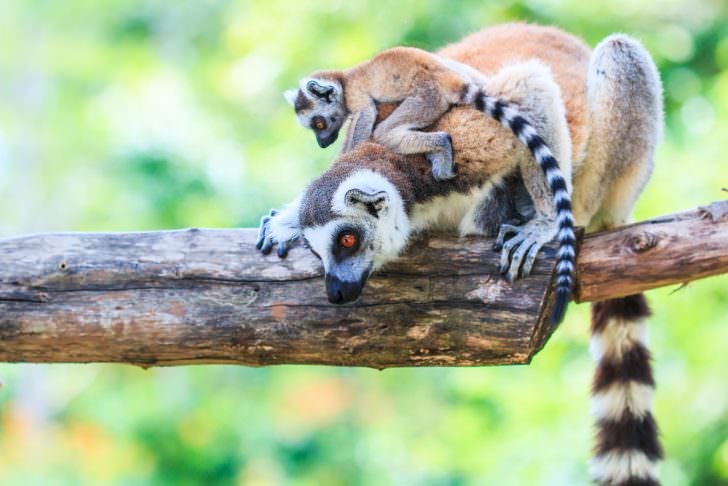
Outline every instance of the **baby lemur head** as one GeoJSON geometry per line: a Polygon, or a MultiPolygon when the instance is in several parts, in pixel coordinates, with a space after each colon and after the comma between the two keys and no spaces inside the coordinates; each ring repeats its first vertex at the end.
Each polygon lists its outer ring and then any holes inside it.
{"type": "Polygon", "coordinates": [[[337,163],[321,176],[310,184],[301,201],[299,214],[302,234],[313,253],[321,259],[324,267],[326,290],[330,303],[342,304],[353,301],[359,297],[370,274],[388,262],[396,259],[410,237],[410,224],[400,190],[382,173],[360,165],[337,163]]]}
{"type": "Polygon", "coordinates": [[[294,107],[300,124],[305,128],[311,129],[315,134],[318,144],[323,148],[329,146],[337,139],[339,131],[347,118],[348,113],[344,99],[341,73],[333,71],[313,73],[312,75],[300,81],[298,90],[289,90],[284,92],[285,99],[294,107]]]}

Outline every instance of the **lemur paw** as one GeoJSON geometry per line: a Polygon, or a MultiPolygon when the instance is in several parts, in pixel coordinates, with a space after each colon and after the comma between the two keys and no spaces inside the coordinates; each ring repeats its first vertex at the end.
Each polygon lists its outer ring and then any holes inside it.
{"type": "Polygon", "coordinates": [[[449,134],[444,134],[438,150],[426,154],[427,159],[432,165],[432,169],[433,177],[439,181],[448,180],[454,178],[456,174],[454,173],[453,166],[453,156],[452,141],[449,134]]]}
{"type": "Polygon", "coordinates": [[[524,278],[530,274],[539,251],[547,243],[553,239],[556,230],[555,222],[547,220],[532,220],[522,226],[515,226],[507,224],[502,224],[494,245],[495,251],[501,251],[500,264],[500,271],[511,284],[518,278],[524,278]],[[515,235],[506,240],[506,237],[511,234],[515,235]]]}
{"type": "Polygon", "coordinates": [[[280,227],[281,213],[273,208],[268,215],[261,218],[256,248],[261,251],[264,255],[268,255],[272,250],[273,246],[277,246],[277,254],[279,258],[285,258],[292,244],[299,239],[298,233],[292,228],[287,228],[287,231],[282,232],[280,227]]]}

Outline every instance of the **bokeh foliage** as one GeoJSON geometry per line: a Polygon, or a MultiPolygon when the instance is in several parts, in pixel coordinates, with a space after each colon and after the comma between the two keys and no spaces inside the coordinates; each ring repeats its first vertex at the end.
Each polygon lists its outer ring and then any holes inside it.
{"type": "MultiPolygon", "coordinates": [[[[434,48],[489,24],[519,19],[557,25],[594,44],[613,31],[627,32],[641,38],[657,60],[665,86],[667,127],[652,180],[635,211],[638,220],[726,198],[720,187],[728,187],[728,157],[724,148],[728,126],[728,8],[723,0],[635,0],[415,1],[323,0],[319,1],[3,0],[0,4],[0,210],[0,234],[63,230],[137,230],[203,226],[254,226],[263,211],[288,201],[336,154],[336,148],[322,151],[298,125],[280,93],[311,69],[349,66],[387,47],[403,44],[434,48]]],[[[587,395],[593,366],[587,352],[588,306],[574,306],[566,322],[530,367],[373,370],[286,366],[264,369],[215,366],[144,371],[113,365],[0,365],[0,485],[30,484],[455,485],[587,484],[586,464],[591,442],[587,395]]],[[[656,313],[650,327],[659,386],[656,407],[668,455],[662,474],[665,485],[728,485],[728,277],[697,282],[677,292],[667,288],[649,293],[656,313]]]]}

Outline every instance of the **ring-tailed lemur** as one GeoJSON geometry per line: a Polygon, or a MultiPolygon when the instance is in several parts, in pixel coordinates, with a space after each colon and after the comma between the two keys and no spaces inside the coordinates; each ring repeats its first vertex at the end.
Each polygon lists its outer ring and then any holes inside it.
{"type": "MultiPolygon", "coordinates": [[[[637,41],[622,35],[609,36],[591,52],[581,41],[558,30],[533,25],[511,24],[486,29],[440,51],[440,55],[468,64],[487,74],[504,71],[496,94],[524,109],[560,159],[573,162],[573,209],[575,222],[594,231],[624,224],[651,171],[654,151],[662,127],[662,101],[660,80],[651,57],[637,41]],[[536,59],[548,66],[558,87],[554,93],[538,63],[509,64],[520,59],[536,59]],[[566,107],[567,125],[562,128],[553,112],[566,107]],[[571,151],[572,157],[560,157],[561,150],[571,151]]],[[[432,128],[452,134],[458,177],[438,184],[426,175],[429,163],[422,157],[399,155],[370,141],[343,155],[294,202],[261,224],[261,248],[268,252],[276,243],[282,256],[291,242],[303,237],[323,261],[328,298],[337,304],[357,298],[370,272],[398,256],[413,233],[434,227],[459,229],[460,233],[487,233],[483,210],[490,207],[500,181],[518,171],[529,194],[535,216],[518,230],[520,235],[540,232],[532,224],[548,212],[543,184],[539,187],[533,164],[523,163],[529,155],[491,120],[473,115],[469,108],[455,108],[444,115],[432,128]]],[[[594,382],[594,413],[597,419],[598,441],[591,469],[593,479],[603,486],[658,485],[657,465],[662,456],[651,406],[654,387],[646,343],[644,321],[650,313],[642,295],[600,302],[594,306],[592,348],[598,364],[594,382]]],[[[501,253],[511,268],[520,269],[525,254],[534,259],[533,238],[527,237],[501,253]]],[[[572,182],[570,167],[564,167],[567,185],[572,182]]]]}
{"type": "MultiPolygon", "coordinates": [[[[541,224],[543,235],[530,245],[532,250],[526,264],[511,271],[505,260],[501,269],[512,282],[519,274],[527,277],[538,249],[556,235],[560,244],[557,266],[556,299],[552,316],[553,322],[560,322],[564,314],[573,283],[575,239],[569,192],[557,160],[540,134],[514,104],[486,94],[483,88],[493,81],[470,66],[419,49],[399,47],[382,52],[370,60],[346,71],[319,71],[302,80],[299,90],[286,92],[286,98],[294,105],[301,126],[312,128],[322,148],[335,141],[346,118],[351,114],[354,118],[342,153],[347,153],[373,135],[376,141],[399,154],[425,154],[431,162],[434,178],[443,181],[454,177],[451,136],[445,132],[415,131],[431,125],[453,105],[471,105],[509,128],[531,152],[544,173],[554,200],[556,216],[550,231],[546,224],[541,224]],[[373,130],[377,116],[377,103],[400,103],[399,106],[373,130]]],[[[510,252],[513,246],[527,238],[511,225],[503,225],[498,246],[502,246],[505,235],[517,233],[506,245],[505,253],[510,252]]],[[[560,119],[555,124],[561,123],[562,110],[555,113],[560,119]]],[[[562,155],[571,156],[567,150],[562,155]]]]}
{"type": "Polygon", "coordinates": [[[488,78],[470,66],[420,49],[409,47],[397,47],[383,51],[367,61],[343,71],[327,70],[314,72],[300,81],[298,90],[288,90],[283,95],[294,108],[300,125],[313,131],[320,146],[327,147],[335,141],[346,119],[353,119],[342,152],[346,153],[373,136],[376,141],[400,154],[425,154],[432,163],[433,176],[440,181],[454,177],[451,136],[446,132],[421,131],[431,125],[454,105],[475,105],[481,111],[508,125],[524,143],[529,144],[527,123],[514,106],[488,96],[488,78]],[[398,107],[375,129],[378,103],[400,103],[398,107]]]}

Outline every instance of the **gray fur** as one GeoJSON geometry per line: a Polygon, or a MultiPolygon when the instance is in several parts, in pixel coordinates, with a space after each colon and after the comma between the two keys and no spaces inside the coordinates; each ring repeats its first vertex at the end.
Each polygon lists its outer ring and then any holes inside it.
{"type": "Polygon", "coordinates": [[[535,214],[532,201],[520,176],[515,174],[505,179],[503,183],[495,186],[479,203],[475,215],[475,223],[484,235],[493,237],[498,234],[501,225],[506,224],[519,225],[533,218],[535,214]]]}
{"type": "Polygon", "coordinates": [[[587,83],[588,104],[591,126],[591,134],[587,148],[587,159],[581,165],[583,169],[575,173],[574,209],[578,220],[589,221],[589,230],[596,230],[625,223],[637,198],[649,178],[653,168],[654,150],[661,136],[663,121],[662,90],[658,72],[649,54],[639,42],[625,35],[617,34],[608,37],[596,47],[592,56],[587,83]]]}
{"type": "Polygon", "coordinates": [[[286,91],[283,96],[295,109],[299,123],[302,127],[313,130],[319,143],[323,147],[328,146],[336,140],[339,131],[349,115],[343,97],[343,87],[339,81],[322,78],[306,78],[301,81],[299,89],[286,91]],[[317,129],[315,125],[316,117],[322,118],[326,125],[324,129],[317,129]]]}

